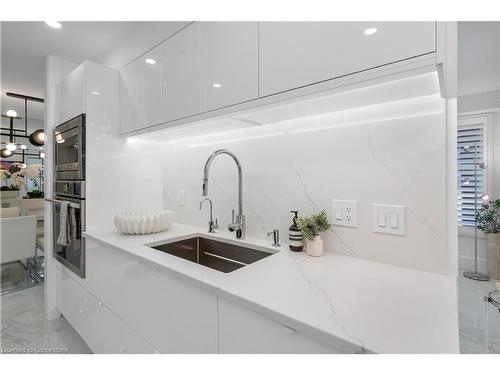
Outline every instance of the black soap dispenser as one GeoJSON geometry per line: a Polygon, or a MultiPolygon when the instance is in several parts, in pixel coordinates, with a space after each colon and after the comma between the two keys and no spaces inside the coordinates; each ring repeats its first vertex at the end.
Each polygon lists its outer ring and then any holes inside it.
{"type": "Polygon", "coordinates": [[[303,251],[303,237],[301,232],[298,227],[296,222],[298,217],[298,211],[291,211],[294,215],[292,224],[289,228],[289,247],[291,251],[298,252],[303,251]]]}

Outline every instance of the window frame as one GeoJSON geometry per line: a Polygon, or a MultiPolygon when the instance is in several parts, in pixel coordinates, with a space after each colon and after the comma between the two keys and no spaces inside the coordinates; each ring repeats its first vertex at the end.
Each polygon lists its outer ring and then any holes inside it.
{"type": "MultiPolygon", "coordinates": [[[[468,114],[458,114],[457,121],[457,143],[458,141],[458,130],[463,127],[471,127],[479,122],[483,123],[483,143],[484,155],[483,160],[487,162],[488,164],[483,177],[484,185],[486,188],[486,192],[492,192],[493,184],[493,179],[490,177],[493,170],[493,166],[491,162],[493,159],[493,140],[490,134],[491,127],[493,123],[493,113],[488,111],[489,112],[480,112],[468,114]]],[[[458,207],[457,209],[456,216],[458,231],[458,235],[466,237],[474,237],[474,227],[469,227],[463,226],[458,223],[458,207]]],[[[478,239],[486,236],[480,231],[478,231],[478,239]]],[[[458,172],[458,158],[457,160],[457,174],[458,172]]],[[[458,188],[457,190],[457,196],[458,194],[458,188]]]]}

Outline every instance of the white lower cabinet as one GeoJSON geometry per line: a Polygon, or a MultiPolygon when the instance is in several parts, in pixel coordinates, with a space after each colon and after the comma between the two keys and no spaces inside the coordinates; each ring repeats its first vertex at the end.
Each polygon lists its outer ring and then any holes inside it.
{"type": "Polygon", "coordinates": [[[287,326],[244,308],[239,305],[219,296],[219,353],[226,354],[310,354],[339,353],[341,352],[332,347],[295,330],[287,326]]]}
{"type": "Polygon", "coordinates": [[[109,248],[88,239],[86,251],[86,287],[115,312],[131,327],[162,353],[217,353],[217,297],[215,293],[200,286],[200,283],[164,269],[159,269],[123,251],[109,248]]]}
{"type": "Polygon", "coordinates": [[[66,275],[65,271],[58,270],[57,295],[58,307],[60,311],[82,338],[94,353],[110,354],[119,353],[154,353],[155,349],[140,336],[132,330],[117,316],[112,312],[100,301],[88,292],[80,285],[70,277],[66,275]]]}

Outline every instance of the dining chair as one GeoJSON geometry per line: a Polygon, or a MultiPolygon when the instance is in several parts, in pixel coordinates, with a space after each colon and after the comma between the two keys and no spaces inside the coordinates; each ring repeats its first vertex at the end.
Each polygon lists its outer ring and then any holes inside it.
{"type": "MultiPolygon", "coordinates": [[[[26,288],[30,287],[31,279],[31,260],[36,254],[36,235],[37,217],[33,215],[31,216],[24,216],[4,218],[0,218],[1,238],[0,264],[19,262],[26,260],[27,275],[26,288]]],[[[19,288],[14,288],[1,292],[4,294],[17,290],[24,289],[24,286],[19,288]]]]}

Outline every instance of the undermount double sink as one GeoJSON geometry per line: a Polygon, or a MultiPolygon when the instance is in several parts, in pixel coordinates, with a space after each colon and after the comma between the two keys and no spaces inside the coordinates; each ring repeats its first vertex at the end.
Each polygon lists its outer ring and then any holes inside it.
{"type": "Polygon", "coordinates": [[[236,270],[258,261],[274,254],[274,252],[267,252],[212,239],[208,239],[200,236],[195,236],[187,239],[152,246],[148,246],[159,251],[176,256],[221,272],[228,273],[236,270]]]}

